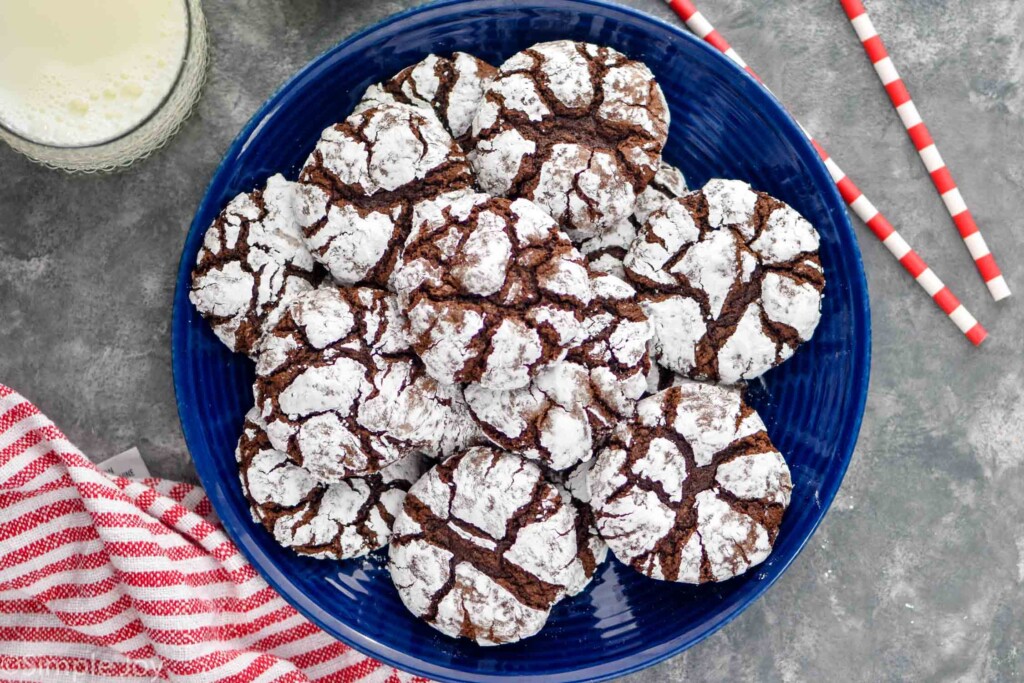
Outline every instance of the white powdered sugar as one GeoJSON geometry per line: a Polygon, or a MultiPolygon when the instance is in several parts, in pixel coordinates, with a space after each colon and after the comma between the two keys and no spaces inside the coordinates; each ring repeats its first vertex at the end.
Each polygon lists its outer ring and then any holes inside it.
{"type": "MultiPolygon", "coordinates": [[[[536,63],[543,75],[543,81],[554,96],[564,105],[571,108],[579,108],[588,107],[594,101],[595,87],[590,75],[588,61],[579,51],[576,44],[569,41],[557,41],[534,45],[529,52],[537,56],[536,63]]],[[[521,69],[526,67],[516,66],[521,69]]]]}
{"type": "Polygon", "coordinates": [[[253,518],[268,530],[279,544],[293,549],[300,554],[322,559],[344,559],[361,556],[387,544],[391,533],[391,522],[400,510],[406,491],[419,477],[423,470],[421,458],[415,455],[402,459],[370,477],[345,479],[335,484],[323,484],[306,469],[296,464],[287,454],[273,448],[266,436],[258,411],[254,408],[249,414],[236,452],[243,488],[250,502],[253,518]]]}
{"type": "Polygon", "coordinates": [[[489,139],[479,141],[469,156],[481,187],[496,195],[507,195],[511,190],[515,181],[519,175],[524,160],[536,152],[537,146],[535,142],[526,138],[516,130],[512,129],[500,133],[489,139]]]}
{"type": "Polygon", "coordinates": [[[583,335],[583,312],[594,296],[582,257],[544,211],[526,200],[510,201],[468,191],[456,191],[417,205],[413,213],[412,228],[391,282],[408,317],[412,345],[432,376],[442,383],[470,382],[492,390],[506,391],[525,387],[541,365],[560,359],[583,335]]]}
{"type": "Polygon", "coordinates": [[[314,287],[313,259],[303,243],[300,227],[294,211],[295,184],[288,182],[279,174],[271,177],[261,191],[236,196],[207,230],[195,267],[189,297],[200,313],[209,318],[214,332],[233,351],[254,355],[261,338],[278,320],[282,312],[291,300],[314,287]]]}
{"type": "Polygon", "coordinates": [[[643,192],[637,196],[633,214],[630,218],[620,221],[608,231],[591,237],[575,232],[569,233],[574,242],[578,244],[581,252],[587,259],[589,265],[593,271],[610,274],[620,278],[626,278],[623,260],[636,238],[639,229],[647,220],[651,213],[665,206],[671,199],[681,196],[687,192],[686,182],[681,172],[663,161],[655,177],[643,192]]]}
{"type": "Polygon", "coordinates": [[[411,453],[443,456],[479,439],[479,433],[471,419],[458,386],[441,384],[424,372],[421,364],[408,353],[404,324],[398,314],[394,296],[377,290],[324,288],[295,300],[279,326],[267,337],[257,367],[257,378],[254,391],[271,442],[324,482],[336,482],[349,477],[373,473],[411,453]]]}
{"type": "Polygon", "coordinates": [[[621,279],[626,277],[623,258],[637,236],[637,227],[630,218],[619,222],[616,226],[609,231],[588,239],[582,239],[574,234],[570,235],[574,240],[579,242],[579,249],[586,258],[591,271],[612,275],[621,279]]]}
{"type": "Polygon", "coordinates": [[[696,496],[697,523],[698,529],[714,531],[701,533],[702,545],[707,558],[714,581],[723,581],[743,573],[767,559],[772,547],[766,529],[750,517],[737,511],[710,491],[703,491],[696,496]]]}
{"type": "Polygon", "coordinates": [[[557,470],[565,469],[591,457],[593,437],[587,411],[594,399],[587,369],[577,364],[564,361],[548,366],[539,373],[528,387],[511,391],[488,390],[479,385],[469,385],[466,389],[466,400],[474,416],[483,427],[486,435],[497,443],[523,456],[540,461],[557,470]]]}
{"type": "Polygon", "coordinates": [[[613,50],[567,40],[539,44],[506,60],[487,89],[473,124],[470,160],[483,190],[498,195],[513,193],[541,204],[562,226],[588,237],[608,232],[632,214],[636,199],[656,174],[668,127],[668,107],[648,68],[613,50]],[[594,121],[606,123],[591,130],[585,113],[594,121]],[[529,165],[523,164],[527,156],[533,157],[529,165]]]}
{"type": "Polygon", "coordinates": [[[755,304],[747,307],[736,325],[734,332],[719,349],[717,355],[719,380],[731,385],[740,381],[757,377],[765,371],[792,355],[793,349],[785,344],[778,344],[769,335],[762,322],[760,305],[755,304]]]}
{"type": "Polygon", "coordinates": [[[756,453],[724,463],[717,469],[716,482],[724,490],[743,500],[754,500],[761,499],[782,505],[789,505],[791,492],[790,484],[786,478],[787,468],[780,453],[774,450],[762,453],[756,453]]]}
{"type": "Polygon", "coordinates": [[[469,169],[461,150],[431,111],[393,102],[362,108],[343,122],[324,130],[301,175],[303,189],[296,203],[306,243],[314,258],[326,267],[337,283],[348,285],[366,283],[382,286],[387,282],[396,250],[405,237],[411,203],[434,196],[446,188],[435,186],[437,177],[446,176],[451,189],[470,185],[469,169]]]}
{"type": "Polygon", "coordinates": [[[685,247],[696,242],[700,237],[700,231],[693,217],[683,204],[676,202],[670,202],[651,215],[630,247],[624,259],[624,267],[635,279],[648,280],[658,285],[671,285],[676,281],[671,272],[666,272],[666,267],[671,259],[685,247]]]}
{"type": "Polygon", "coordinates": [[[504,318],[500,321],[490,340],[490,346],[484,367],[478,382],[481,386],[501,389],[518,387],[526,385],[543,353],[542,341],[537,331],[521,320],[504,318]]]}
{"type": "Polygon", "coordinates": [[[605,94],[597,113],[598,118],[613,123],[630,125],[645,132],[652,138],[658,138],[665,123],[662,113],[667,107],[660,88],[644,87],[644,84],[654,83],[654,77],[647,66],[639,62],[628,62],[611,68],[605,73],[601,91],[605,94]]]}
{"type": "Polygon", "coordinates": [[[323,132],[314,152],[320,157],[323,168],[333,174],[339,184],[360,189],[365,196],[370,197],[380,191],[394,191],[414,181],[425,178],[428,173],[446,163],[453,148],[452,138],[433,117],[426,116],[415,108],[396,104],[367,109],[348,118],[343,126],[333,126],[323,132]]]}
{"type": "Polygon", "coordinates": [[[364,213],[350,203],[331,205],[327,211],[325,221],[320,228],[312,232],[307,241],[308,247],[329,269],[333,278],[340,284],[354,284],[364,279],[385,257],[391,240],[398,232],[401,207],[391,206],[385,212],[374,210],[364,213]]]}
{"type": "Polygon", "coordinates": [[[691,286],[701,290],[706,294],[711,317],[715,319],[719,318],[726,300],[737,280],[748,281],[752,268],[753,256],[743,250],[738,235],[730,231],[713,231],[705,240],[693,244],[671,270],[672,273],[684,276],[691,286]]]}
{"type": "Polygon", "coordinates": [[[699,303],[691,298],[675,296],[649,296],[644,299],[643,307],[651,322],[653,333],[650,347],[652,356],[660,364],[668,368],[689,368],[695,366],[697,345],[707,332],[707,327],[699,303]]]}
{"type": "Polygon", "coordinates": [[[456,52],[448,58],[430,54],[420,62],[404,70],[386,82],[377,84],[369,88],[356,108],[356,113],[384,104],[399,103],[412,105],[430,112],[435,115],[454,138],[459,139],[468,134],[484,93],[496,70],[491,66],[473,56],[463,52],[456,52]]]}
{"type": "Polygon", "coordinates": [[[745,239],[753,238],[754,229],[751,223],[753,217],[757,196],[747,183],[737,180],[712,179],[702,188],[708,207],[708,223],[713,228],[720,228],[726,226],[735,227],[745,239]]]}
{"type": "Polygon", "coordinates": [[[389,566],[403,604],[439,631],[453,637],[466,637],[484,646],[510,643],[532,635],[543,627],[551,607],[565,596],[568,584],[578,579],[573,572],[577,549],[575,510],[554,486],[545,482],[540,469],[516,456],[487,448],[473,448],[442,463],[422,477],[410,490],[394,527],[389,566]],[[497,555],[497,564],[479,562],[480,554],[497,555]],[[491,575],[485,567],[498,566],[501,572],[491,575]]]}
{"type": "Polygon", "coordinates": [[[791,207],[783,206],[772,212],[759,236],[750,244],[751,248],[758,253],[765,264],[776,265],[787,263],[806,253],[815,253],[819,250],[820,239],[812,225],[791,207]]]}
{"type": "Polygon", "coordinates": [[[727,580],[762,562],[768,557],[793,486],[786,463],[768,439],[763,422],[744,402],[738,389],[686,381],[640,402],[635,421],[620,431],[612,445],[598,456],[587,479],[598,530],[619,559],[653,578],[688,583],[727,580]]]}
{"type": "Polygon", "coordinates": [[[649,361],[647,345],[652,333],[649,323],[641,308],[634,302],[635,290],[615,276],[597,275],[590,281],[595,296],[583,320],[583,338],[579,345],[568,351],[566,360],[549,363],[537,372],[528,386],[510,391],[489,389],[481,385],[470,384],[465,391],[466,401],[487,438],[503,448],[538,461],[555,470],[565,470],[591,458],[595,448],[620,419],[632,416],[637,401],[645,390],[649,361]]]}
{"type": "MultiPolygon", "coordinates": [[[[627,452],[624,448],[611,447],[604,450],[595,461],[588,478],[590,494],[599,532],[615,556],[627,564],[632,564],[632,560],[650,552],[657,542],[674,528],[675,511],[661,501],[655,491],[631,485],[626,473],[629,469],[627,452]]],[[[645,572],[657,578],[662,578],[650,570],[657,565],[649,565],[645,572]]]]}
{"type": "Polygon", "coordinates": [[[765,276],[762,286],[763,310],[770,320],[782,323],[794,329],[803,341],[809,340],[817,327],[821,316],[820,304],[821,294],[813,287],[804,283],[798,283],[794,279],[783,274],[771,272],[765,276]]]}
{"type": "Polygon", "coordinates": [[[663,160],[654,178],[645,190],[638,195],[634,212],[634,218],[638,225],[643,225],[653,212],[663,207],[669,200],[680,197],[689,192],[687,182],[681,171],[663,160]]]}
{"type": "Polygon", "coordinates": [[[810,339],[819,321],[824,278],[818,254],[819,239],[812,226],[791,208],[738,180],[712,180],[700,191],[669,200],[651,213],[624,258],[626,275],[638,285],[656,332],[651,348],[657,361],[668,370],[697,379],[734,383],[755,378],[789,358],[801,343],[810,339]]]}

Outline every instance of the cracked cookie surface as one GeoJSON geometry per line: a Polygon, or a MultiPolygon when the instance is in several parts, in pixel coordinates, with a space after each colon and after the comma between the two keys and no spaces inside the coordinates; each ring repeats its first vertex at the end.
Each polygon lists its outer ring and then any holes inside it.
{"type": "Polygon", "coordinates": [[[619,421],[633,415],[636,400],[644,393],[650,364],[647,347],[652,330],[642,308],[634,302],[635,290],[615,276],[597,275],[591,281],[594,297],[585,312],[583,340],[569,351],[565,360],[554,362],[542,368],[527,387],[510,391],[493,390],[477,385],[466,386],[466,403],[488,439],[505,449],[537,461],[554,470],[564,470],[589,459],[619,421]]]}
{"type": "Polygon", "coordinates": [[[639,230],[651,213],[662,207],[670,200],[681,196],[688,191],[685,178],[678,169],[662,161],[659,169],[653,180],[637,198],[633,214],[628,218],[617,223],[610,231],[590,237],[570,233],[570,237],[578,244],[592,271],[605,273],[626,279],[623,261],[639,230]]]}
{"type": "Polygon", "coordinates": [[[664,96],[648,68],[612,49],[568,40],[536,44],[505,61],[487,90],[476,115],[467,149],[481,188],[491,194],[527,198],[543,206],[563,227],[587,235],[606,233],[631,214],[637,198],[657,172],[668,129],[669,113],[664,96]]]}
{"type": "Polygon", "coordinates": [[[411,487],[395,524],[389,555],[389,569],[403,603],[414,614],[448,636],[469,638],[482,645],[508,644],[537,633],[545,624],[551,607],[565,596],[574,569],[577,549],[574,508],[533,462],[495,449],[479,447],[455,455],[432,469],[411,487]]]}
{"type": "Polygon", "coordinates": [[[398,252],[408,233],[412,208],[417,202],[434,197],[443,192],[471,186],[473,181],[470,169],[462,150],[432,114],[408,105],[392,103],[368,108],[325,130],[301,173],[296,209],[307,245],[316,260],[322,263],[339,285],[368,284],[383,286],[387,284],[398,252]]]}
{"type": "Polygon", "coordinates": [[[819,322],[825,279],[819,255],[819,236],[813,226],[787,205],[737,180],[713,180],[702,189],[673,200],[651,214],[623,261],[629,278],[636,285],[655,330],[652,348],[656,360],[667,369],[696,379],[732,383],[753,379],[790,358],[799,346],[811,338],[819,322]]]}
{"type": "Polygon", "coordinates": [[[268,180],[264,188],[234,197],[208,229],[193,270],[190,301],[209,322],[216,335],[233,351],[254,356],[261,337],[275,324],[290,301],[300,294],[313,289],[320,278],[315,272],[313,259],[302,240],[301,230],[292,209],[296,186],[278,174],[268,180]]]}
{"type": "Polygon", "coordinates": [[[413,226],[391,284],[400,296],[403,312],[408,316],[412,345],[432,376],[442,383],[476,383],[493,390],[509,390],[526,386],[541,367],[565,357],[567,350],[578,343],[584,333],[585,309],[594,297],[584,259],[543,209],[526,200],[509,200],[461,190],[418,204],[413,214],[413,226]]]}
{"type": "Polygon", "coordinates": [[[636,419],[617,433],[609,447],[597,458],[588,478],[598,530],[617,558],[642,573],[656,579],[695,584],[730,579],[763,562],[770,553],[791,495],[792,483],[789,470],[781,454],[774,448],[757,413],[745,403],[738,389],[688,381],[639,402],[636,419]]]}
{"type": "Polygon", "coordinates": [[[240,479],[254,520],[271,533],[279,544],[300,554],[320,559],[346,559],[361,556],[387,545],[393,523],[408,490],[424,471],[423,459],[418,455],[408,456],[371,475],[343,480],[334,484],[323,483],[271,444],[258,411],[254,407],[247,416],[236,451],[240,479]]]}
{"type": "Polygon", "coordinates": [[[463,140],[469,135],[473,119],[483,98],[484,92],[497,73],[496,68],[472,55],[462,52],[455,52],[449,58],[431,54],[418,63],[403,70],[390,79],[369,88],[356,108],[356,112],[377,105],[389,103],[401,103],[424,108],[434,113],[445,128],[456,140],[463,140]]]}
{"type": "Polygon", "coordinates": [[[577,556],[572,578],[567,588],[567,595],[571,597],[579,594],[588,586],[597,572],[606,561],[608,556],[608,546],[599,535],[591,502],[588,480],[589,473],[593,464],[593,460],[582,463],[563,473],[551,473],[551,477],[569,498],[576,511],[577,556]]]}
{"type": "Polygon", "coordinates": [[[257,363],[254,394],[272,444],[326,483],[373,473],[415,452],[434,457],[450,453],[479,439],[479,432],[468,413],[459,386],[442,385],[425,373],[422,364],[409,352],[405,326],[392,293],[366,288],[324,287],[296,299],[265,340],[257,363]]]}

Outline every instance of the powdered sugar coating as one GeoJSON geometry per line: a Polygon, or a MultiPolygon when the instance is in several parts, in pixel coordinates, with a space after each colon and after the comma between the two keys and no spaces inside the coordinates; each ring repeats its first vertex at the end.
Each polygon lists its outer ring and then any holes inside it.
{"type": "Polygon", "coordinates": [[[310,472],[298,465],[285,453],[274,449],[267,436],[258,410],[254,408],[248,413],[236,453],[243,490],[250,503],[253,519],[264,526],[282,546],[290,548],[299,554],[321,559],[346,559],[360,556],[387,545],[392,525],[407,491],[423,472],[423,461],[419,455],[408,456],[368,477],[346,479],[334,484],[322,484],[310,472]]]}
{"type": "Polygon", "coordinates": [[[628,284],[613,276],[597,275],[591,281],[595,296],[586,311],[583,340],[568,352],[566,359],[543,367],[527,387],[510,391],[493,390],[477,385],[466,386],[465,397],[472,413],[488,438],[500,447],[538,461],[555,470],[563,470],[590,459],[595,448],[603,442],[618,421],[632,416],[636,401],[644,393],[650,363],[647,348],[651,328],[641,308],[634,302],[635,292],[628,284]]]}
{"type": "Polygon", "coordinates": [[[638,195],[633,216],[638,225],[643,225],[653,212],[661,208],[672,199],[680,197],[689,192],[686,178],[680,170],[663,160],[660,165],[656,174],[646,189],[638,195]]]}
{"type": "Polygon", "coordinates": [[[597,458],[588,479],[597,527],[615,556],[651,578],[688,583],[719,582],[736,576],[763,562],[769,555],[791,495],[792,483],[787,464],[772,444],[758,415],[744,401],[738,389],[686,381],[640,402],[635,421],[621,430],[608,448],[597,458]]]}
{"type": "Polygon", "coordinates": [[[390,276],[398,250],[408,233],[409,217],[414,204],[448,190],[471,186],[472,180],[468,165],[462,151],[432,113],[405,104],[387,103],[361,109],[343,122],[324,130],[300,177],[303,189],[298,202],[305,240],[314,257],[324,265],[339,284],[351,285],[361,283],[384,285],[390,276]]]}
{"type": "Polygon", "coordinates": [[[318,278],[314,272],[313,258],[303,243],[300,227],[293,209],[296,186],[279,175],[273,175],[263,189],[236,196],[208,229],[196,261],[189,298],[201,314],[208,319],[216,335],[233,351],[254,356],[260,339],[274,325],[289,302],[297,296],[314,288],[318,278]]]}
{"type": "Polygon", "coordinates": [[[413,347],[432,376],[442,383],[477,383],[492,390],[510,390],[526,386],[541,366],[563,358],[567,350],[580,341],[584,332],[584,309],[594,296],[583,259],[555,224],[536,204],[523,200],[512,201],[461,190],[416,205],[412,229],[391,282],[408,317],[413,347]]]}
{"type": "Polygon", "coordinates": [[[454,138],[461,139],[468,135],[474,118],[484,93],[497,71],[494,67],[475,57],[463,52],[455,52],[449,57],[441,57],[431,54],[418,63],[405,69],[389,80],[370,87],[357,107],[356,112],[375,106],[388,103],[400,103],[412,105],[432,112],[454,138]]]}
{"type": "Polygon", "coordinates": [[[633,242],[636,238],[638,229],[633,217],[619,222],[615,227],[605,233],[589,238],[581,238],[575,234],[569,234],[579,245],[580,252],[584,255],[592,272],[603,273],[624,279],[626,275],[623,260],[633,242]]]}
{"type": "Polygon", "coordinates": [[[426,374],[418,360],[409,352],[405,326],[392,294],[364,288],[350,289],[322,288],[295,300],[274,330],[266,337],[257,365],[254,392],[272,444],[322,481],[336,482],[349,477],[371,474],[414,452],[437,457],[477,441],[480,436],[468,413],[459,387],[441,384],[426,374]]]}
{"type": "Polygon", "coordinates": [[[587,368],[567,360],[545,366],[527,387],[511,391],[494,391],[475,385],[467,386],[465,394],[470,410],[488,438],[497,444],[531,459],[540,461],[557,470],[565,469],[592,457],[593,434],[588,411],[595,403],[587,368]]]}
{"type": "Polygon", "coordinates": [[[678,169],[662,161],[659,169],[654,178],[644,191],[637,196],[633,215],[615,225],[611,230],[591,237],[573,232],[569,233],[593,271],[610,274],[622,279],[626,278],[623,260],[635,240],[640,228],[654,211],[663,207],[671,200],[687,193],[686,179],[678,169]]]}
{"type": "Polygon", "coordinates": [[[818,252],[819,238],[813,227],[790,207],[740,181],[712,180],[701,190],[670,201],[651,214],[626,255],[624,265],[628,276],[641,291],[647,312],[655,328],[652,350],[658,362],[670,370],[694,378],[732,383],[753,379],[790,357],[800,345],[811,338],[820,319],[821,301],[825,282],[818,252]]]}
{"type": "Polygon", "coordinates": [[[665,99],[648,68],[611,49],[566,40],[538,44],[509,58],[501,67],[486,92],[474,120],[469,156],[482,188],[491,194],[528,198],[543,206],[564,227],[589,236],[607,232],[631,215],[636,199],[655,175],[667,134],[669,115],[665,99]]]}
{"type": "Polygon", "coordinates": [[[402,601],[410,611],[447,636],[469,638],[482,645],[510,643],[535,634],[543,627],[551,607],[565,596],[576,558],[575,511],[555,486],[545,481],[539,468],[522,458],[489,448],[472,448],[435,466],[411,488],[396,522],[390,550],[389,570],[402,601]]]}
{"type": "Polygon", "coordinates": [[[553,480],[560,485],[564,495],[570,499],[576,510],[577,558],[572,574],[572,580],[567,588],[567,594],[572,597],[582,592],[589,584],[608,557],[608,546],[601,538],[597,529],[593,510],[590,504],[591,498],[589,488],[588,477],[594,461],[590,459],[563,473],[555,473],[553,480]]]}

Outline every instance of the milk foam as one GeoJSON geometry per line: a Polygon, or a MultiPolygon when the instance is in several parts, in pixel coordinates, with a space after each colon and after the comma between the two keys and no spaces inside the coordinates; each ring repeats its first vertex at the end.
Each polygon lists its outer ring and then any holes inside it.
{"type": "Polygon", "coordinates": [[[183,0],[0,0],[0,123],[21,136],[40,143],[61,146],[85,146],[100,143],[132,130],[157,109],[174,85],[185,56],[188,37],[188,17],[183,0]]]}

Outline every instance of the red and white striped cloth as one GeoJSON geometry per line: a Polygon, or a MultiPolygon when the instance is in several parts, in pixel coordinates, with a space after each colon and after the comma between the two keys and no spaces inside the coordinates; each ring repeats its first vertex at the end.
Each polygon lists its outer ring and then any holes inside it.
{"type": "Polygon", "coordinates": [[[223,532],[203,491],[194,486],[155,479],[135,480],[108,476],[97,469],[34,405],[12,390],[0,384],[0,681],[275,681],[293,683],[316,681],[395,683],[421,680],[383,665],[338,642],[300,615],[267,585],[223,532]]]}

